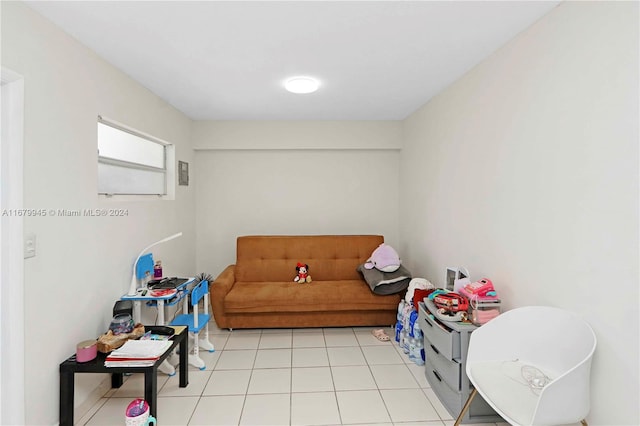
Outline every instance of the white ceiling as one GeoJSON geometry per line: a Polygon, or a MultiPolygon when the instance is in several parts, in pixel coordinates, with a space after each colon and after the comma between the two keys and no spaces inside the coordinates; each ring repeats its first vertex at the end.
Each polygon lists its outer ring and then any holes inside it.
{"type": "Polygon", "coordinates": [[[405,118],[446,87],[557,5],[559,1],[260,1],[68,1],[27,1],[29,5],[114,65],[191,118],[197,120],[399,120],[405,118]],[[314,76],[321,81],[321,89],[314,94],[294,95],[282,89],[285,78],[298,74],[314,76]]]}

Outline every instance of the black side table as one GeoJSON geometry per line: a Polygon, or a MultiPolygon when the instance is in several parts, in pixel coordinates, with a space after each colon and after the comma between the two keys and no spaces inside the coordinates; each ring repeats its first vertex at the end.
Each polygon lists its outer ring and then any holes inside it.
{"type": "Polygon", "coordinates": [[[74,422],[74,373],[112,373],[112,388],[119,388],[123,383],[123,373],[145,373],[145,385],[144,398],[150,406],[150,414],[157,418],[157,377],[158,367],[173,351],[179,344],[179,387],[186,387],[188,383],[188,329],[184,327],[176,327],[177,333],[171,338],[172,344],[153,365],[144,367],[105,367],[104,364],[107,354],[99,353],[96,359],[83,363],[77,363],[75,354],[60,364],[60,417],[59,426],[73,426],[74,422]]]}

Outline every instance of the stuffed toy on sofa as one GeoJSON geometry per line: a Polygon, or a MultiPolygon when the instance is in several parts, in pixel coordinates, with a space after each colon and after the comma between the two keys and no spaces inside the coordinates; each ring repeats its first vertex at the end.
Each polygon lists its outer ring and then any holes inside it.
{"type": "Polygon", "coordinates": [[[397,252],[390,246],[384,243],[382,243],[374,250],[370,257],[364,265],[365,269],[373,269],[374,267],[379,270],[385,272],[396,272],[400,267],[401,261],[397,252]]]}
{"type": "Polygon", "coordinates": [[[296,268],[297,274],[293,281],[299,283],[311,283],[312,279],[308,272],[309,268],[307,264],[305,264],[298,262],[296,268]]]}

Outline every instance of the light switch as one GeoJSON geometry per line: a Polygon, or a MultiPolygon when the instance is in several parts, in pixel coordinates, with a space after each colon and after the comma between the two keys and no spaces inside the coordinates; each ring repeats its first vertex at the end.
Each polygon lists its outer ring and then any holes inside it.
{"type": "Polygon", "coordinates": [[[32,233],[25,235],[24,246],[24,258],[31,258],[36,256],[36,235],[32,233]]]}

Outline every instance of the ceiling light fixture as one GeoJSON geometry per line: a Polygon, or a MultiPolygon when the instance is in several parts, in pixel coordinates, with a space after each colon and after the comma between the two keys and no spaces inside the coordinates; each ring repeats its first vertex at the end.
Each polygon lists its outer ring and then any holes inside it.
{"type": "Polygon", "coordinates": [[[299,94],[306,94],[314,92],[319,88],[319,82],[315,79],[310,77],[296,76],[288,79],[285,83],[285,87],[289,92],[299,94]]]}

